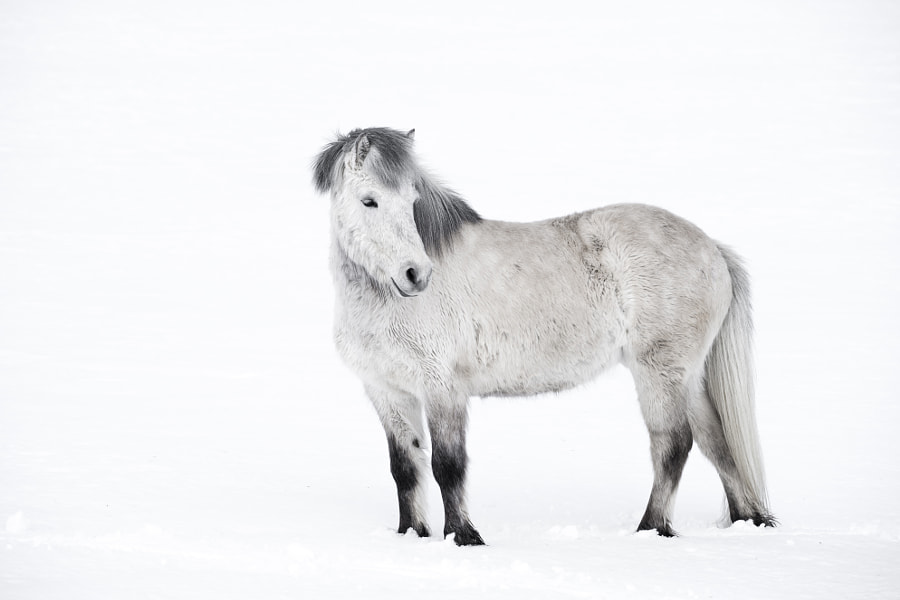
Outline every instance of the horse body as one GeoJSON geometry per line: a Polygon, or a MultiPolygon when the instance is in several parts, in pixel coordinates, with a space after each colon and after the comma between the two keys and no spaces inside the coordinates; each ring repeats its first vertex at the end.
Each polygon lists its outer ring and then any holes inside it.
{"type": "Polygon", "coordinates": [[[404,162],[410,137],[391,130],[362,130],[340,139],[320,154],[315,173],[320,190],[332,192],[332,267],[336,288],[335,339],[340,355],[362,380],[385,428],[400,507],[400,533],[412,527],[420,536],[431,533],[425,520],[426,422],[432,444],[431,467],[441,489],[445,511],[445,534],[453,533],[458,544],[484,543],[468,517],[465,501],[467,399],[471,396],[517,396],[559,391],[584,383],[619,361],[632,371],[650,438],[655,477],[649,504],[639,527],[671,536],[671,505],[685,460],[695,438],[720,472],[732,518],[773,525],[767,507],[752,409],[752,387],[736,379],[748,378],[748,352],[735,357],[734,345],[744,349],[750,340],[745,275],[735,256],[688,222],[662,209],[639,205],[616,205],[532,224],[482,220],[458,197],[436,185],[425,173],[404,162]],[[724,323],[729,323],[728,344],[719,342],[724,323]]]}
{"type": "MultiPolygon", "coordinates": [[[[588,264],[579,264],[577,253],[594,252],[582,245],[568,223],[562,221],[522,224],[488,221],[467,225],[461,232],[452,252],[435,261],[435,272],[427,293],[402,302],[384,301],[377,295],[361,293],[339,294],[340,302],[336,322],[338,345],[343,357],[361,369],[380,369],[366,377],[373,383],[394,387],[421,397],[443,389],[455,389],[468,396],[525,395],[562,390],[587,381],[620,358],[625,339],[625,317],[610,272],[588,264]],[[546,283],[539,288],[529,285],[535,279],[546,283]],[[354,315],[366,315],[364,323],[354,315]]],[[[339,288],[355,286],[342,277],[336,282],[339,288]]]]}

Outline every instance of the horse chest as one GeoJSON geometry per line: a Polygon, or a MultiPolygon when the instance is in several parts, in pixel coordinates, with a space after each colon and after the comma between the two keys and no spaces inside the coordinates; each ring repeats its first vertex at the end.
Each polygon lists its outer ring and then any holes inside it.
{"type": "Polygon", "coordinates": [[[423,348],[422,333],[411,323],[406,322],[389,309],[373,307],[370,303],[344,302],[335,313],[334,334],[335,344],[344,362],[368,383],[386,384],[410,393],[416,393],[421,389],[429,367],[426,361],[428,354],[423,348]]]}

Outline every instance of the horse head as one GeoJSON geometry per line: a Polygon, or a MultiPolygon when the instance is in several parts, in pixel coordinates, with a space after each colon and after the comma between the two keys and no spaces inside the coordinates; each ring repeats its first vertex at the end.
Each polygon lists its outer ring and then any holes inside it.
{"type": "Polygon", "coordinates": [[[406,299],[426,291],[431,278],[432,264],[417,226],[414,207],[419,199],[418,171],[412,157],[413,130],[405,134],[394,130],[375,128],[364,130],[356,130],[327,146],[319,156],[314,167],[316,186],[322,192],[332,192],[332,230],[339,247],[353,263],[362,268],[374,282],[406,299]]]}

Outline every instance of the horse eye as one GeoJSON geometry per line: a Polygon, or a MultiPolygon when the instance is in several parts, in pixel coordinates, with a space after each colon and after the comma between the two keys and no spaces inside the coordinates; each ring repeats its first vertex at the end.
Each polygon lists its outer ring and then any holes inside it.
{"type": "Polygon", "coordinates": [[[372,208],[377,208],[378,206],[377,202],[372,198],[370,197],[364,197],[361,202],[364,206],[372,208]]]}

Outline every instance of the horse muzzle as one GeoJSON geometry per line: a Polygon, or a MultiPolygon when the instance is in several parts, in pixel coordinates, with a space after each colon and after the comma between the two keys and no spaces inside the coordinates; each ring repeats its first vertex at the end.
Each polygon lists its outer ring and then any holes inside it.
{"type": "Polygon", "coordinates": [[[430,282],[433,267],[429,264],[425,265],[419,265],[412,263],[407,263],[401,268],[397,276],[390,278],[399,294],[405,298],[417,296],[427,288],[430,282]]]}

